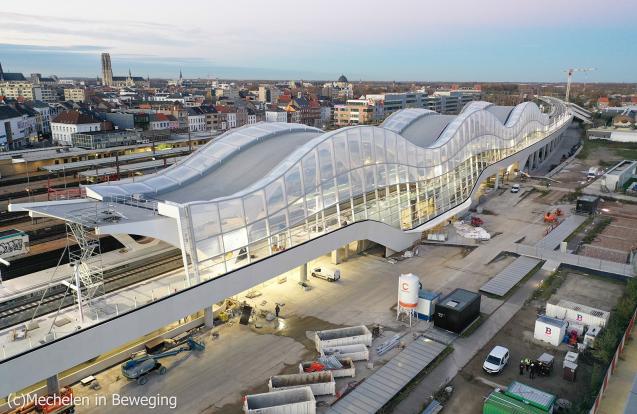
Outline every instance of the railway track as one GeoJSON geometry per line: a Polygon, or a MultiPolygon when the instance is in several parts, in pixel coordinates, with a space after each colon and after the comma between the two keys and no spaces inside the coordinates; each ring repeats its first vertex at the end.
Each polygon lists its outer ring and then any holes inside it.
{"type": "MultiPolygon", "coordinates": [[[[43,289],[0,304],[0,330],[5,328],[31,321],[37,308],[36,318],[55,311],[59,308],[65,308],[74,304],[74,298],[71,292],[67,292],[65,297],[66,286],[57,285],[48,290],[44,298],[42,298],[43,289]],[[40,306],[38,305],[42,299],[40,306]]],[[[169,251],[156,256],[113,268],[104,271],[104,278],[105,292],[108,293],[177,269],[183,266],[181,254],[174,251],[169,251]]]]}

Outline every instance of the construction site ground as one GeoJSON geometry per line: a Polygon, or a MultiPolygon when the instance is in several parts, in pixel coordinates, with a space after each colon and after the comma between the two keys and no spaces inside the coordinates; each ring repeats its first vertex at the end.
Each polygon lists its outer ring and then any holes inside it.
{"type": "MultiPolygon", "coordinates": [[[[575,403],[585,391],[591,375],[592,365],[586,362],[585,358],[580,358],[576,382],[571,382],[562,378],[562,365],[564,357],[569,348],[563,343],[558,347],[532,339],[536,316],[543,311],[546,302],[542,300],[532,300],[527,303],[515,315],[461,371],[450,383],[454,389],[452,395],[445,408],[446,412],[480,413],[484,400],[495,388],[505,388],[513,381],[519,381],[575,403]],[[547,377],[537,376],[532,380],[526,370],[523,375],[519,375],[519,361],[524,358],[535,359],[545,352],[555,356],[553,373],[547,377]],[[495,375],[487,374],[482,368],[483,363],[490,350],[497,345],[507,347],[511,353],[510,362],[500,374],[495,375]]],[[[555,294],[556,298],[561,298],[609,310],[617,301],[623,290],[623,283],[581,273],[564,272],[564,281],[555,294]]]]}

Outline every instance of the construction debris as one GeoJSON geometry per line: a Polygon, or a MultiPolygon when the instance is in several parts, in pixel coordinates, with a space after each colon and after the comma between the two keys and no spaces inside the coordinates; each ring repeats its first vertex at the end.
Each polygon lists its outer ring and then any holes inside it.
{"type": "Polygon", "coordinates": [[[377,355],[380,356],[397,346],[400,342],[400,338],[401,336],[397,334],[394,335],[394,336],[385,342],[380,345],[379,344],[376,348],[377,355]]]}
{"type": "Polygon", "coordinates": [[[459,221],[455,221],[453,225],[459,235],[464,238],[480,240],[485,241],[490,240],[491,236],[484,228],[480,227],[474,227],[469,224],[459,221]]]}

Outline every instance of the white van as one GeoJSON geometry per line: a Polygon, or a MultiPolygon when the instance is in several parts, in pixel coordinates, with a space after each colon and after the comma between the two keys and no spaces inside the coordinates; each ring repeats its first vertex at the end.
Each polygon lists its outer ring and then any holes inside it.
{"type": "Polygon", "coordinates": [[[587,180],[591,180],[597,178],[599,170],[599,168],[597,167],[590,167],[587,174],[587,180]]]}

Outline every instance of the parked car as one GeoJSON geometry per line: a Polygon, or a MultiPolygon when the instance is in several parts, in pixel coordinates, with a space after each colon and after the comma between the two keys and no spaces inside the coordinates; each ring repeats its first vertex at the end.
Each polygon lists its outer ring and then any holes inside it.
{"type": "Polygon", "coordinates": [[[488,355],[483,364],[483,368],[485,372],[492,374],[496,374],[502,372],[502,371],[509,361],[510,354],[508,349],[504,347],[500,346],[495,346],[491,352],[488,355]]]}
{"type": "Polygon", "coordinates": [[[511,193],[518,193],[520,189],[520,184],[514,184],[511,188],[511,190],[510,188],[511,193]]]}
{"type": "Polygon", "coordinates": [[[330,282],[334,282],[340,279],[340,270],[336,269],[314,268],[311,273],[311,276],[329,281],[330,282]]]}

